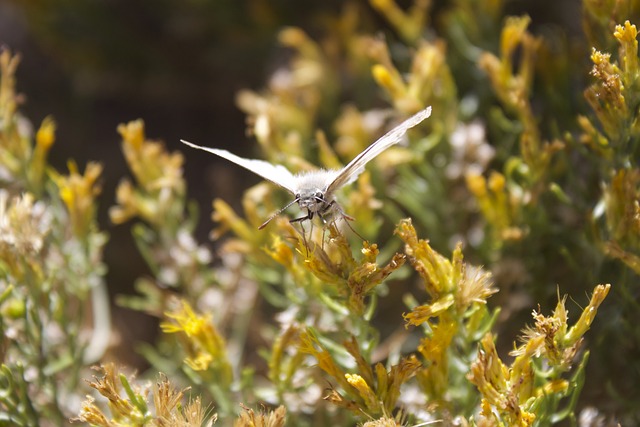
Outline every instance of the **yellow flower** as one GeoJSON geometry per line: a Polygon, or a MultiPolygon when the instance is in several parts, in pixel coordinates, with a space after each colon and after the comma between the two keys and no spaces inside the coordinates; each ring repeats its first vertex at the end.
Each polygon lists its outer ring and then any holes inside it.
{"type": "Polygon", "coordinates": [[[59,189],[60,197],[66,206],[70,216],[70,220],[74,233],[78,236],[86,236],[94,225],[97,205],[96,198],[101,193],[101,187],[96,183],[102,172],[102,167],[99,163],[89,162],[85,169],[84,175],[79,174],[77,165],[71,161],[68,164],[70,174],[65,176],[52,172],[52,176],[59,189]]]}
{"type": "Polygon", "coordinates": [[[534,311],[535,326],[525,331],[522,345],[511,353],[516,358],[509,368],[498,357],[492,336],[488,333],[482,340],[478,358],[473,364],[468,378],[478,389],[483,396],[482,411],[483,417],[500,419],[509,425],[530,426],[535,420],[534,409],[541,407],[547,399],[555,400],[565,395],[570,387],[570,382],[558,376],[567,371],[574,359],[584,334],[593,320],[596,310],[608,293],[609,286],[597,285],[589,305],[583,312],[576,325],[567,331],[567,312],[565,306],[566,298],[560,298],[552,316],[546,317],[534,311]],[[542,356],[546,358],[547,372],[543,377],[534,368],[534,359],[542,356]]]}
{"type": "Polygon", "coordinates": [[[394,0],[370,0],[370,4],[374,8],[387,19],[404,40],[410,43],[414,43],[422,34],[425,28],[426,23],[426,19],[429,15],[428,10],[432,2],[423,0],[413,2],[413,6],[406,12],[401,9],[394,0]]]}
{"type": "Polygon", "coordinates": [[[311,328],[301,334],[300,351],[312,355],[318,362],[318,366],[337,381],[343,390],[343,394],[333,389],[325,399],[336,405],[358,413],[365,412],[372,416],[377,416],[391,413],[395,408],[400,395],[401,386],[416,374],[421,365],[414,355],[402,359],[388,371],[383,364],[377,363],[372,371],[370,364],[361,354],[355,337],[343,343],[345,349],[355,358],[359,373],[345,373],[336,363],[333,357],[320,343],[311,328]]]}
{"type": "Polygon", "coordinates": [[[406,219],[401,221],[395,231],[405,243],[405,252],[408,256],[413,267],[422,277],[426,290],[432,299],[438,300],[446,294],[455,292],[459,282],[462,277],[463,270],[461,250],[459,246],[454,252],[452,262],[431,248],[427,240],[419,239],[410,219],[406,219]]]}
{"type": "Polygon", "coordinates": [[[523,16],[521,17],[508,17],[501,34],[500,43],[500,50],[502,57],[506,60],[510,60],[511,56],[519,43],[526,37],[526,30],[531,21],[530,16],[523,16]]]}
{"type": "Polygon", "coordinates": [[[567,320],[567,312],[565,306],[566,297],[559,300],[553,315],[547,317],[534,311],[535,326],[525,330],[522,345],[510,353],[516,357],[516,362],[527,359],[534,355],[539,356],[544,355],[549,359],[551,366],[558,367],[563,370],[567,369],[571,364],[585,334],[593,321],[598,308],[608,293],[610,288],[609,284],[596,286],[589,304],[583,311],[580,317],[574,326],[569,328],[567,320]]]}
{"type": "Polygon", "coordinates": [[[352,374],[346,373],[345,377],[348,383],[356,389],[363,400],[367,410],[372,411],[376,414],[380,409],[380,403],[376,395],[364,379],[360,375],[356,374],[352,374]]]}
{"type": "Polygon", "coordinates": [[[403,315],[404,318],[408,325],[418,326],[429,321],[430,318],[439,316],[451,307],[454,306],[454,295],[449,294],[431,303],[418,306],[413,308],[411,312],[403,315]]]}
{"type": "Polygon", "coordinates": [[[520,396],[519,394],[522,390],[522,377],[513,375],[513,371],[506,366],[500,359],[497,353],[492,335],[487,333],[481,342],[481,350],[478,354],[478,358],[472,365],[468,378],[478,389],[482,395],[482,416],[496,420],[492,407],[496,409],[497,413],[506,425],[523,426],[530,426],[535,419],[535,415],[526,411],[526,401],[529,396],[520,396]]]}
{"type": "Polygon", "coordinates": [[[405,84],[395,70],[390,70],[381,64],[377,64],[372,67],[372,73],[374,78],[379,85],[389,93],[392,99],[396,99],[403,98],[406,93],[405,84]]]}
{"type": "Polygon", "coordinates": [[[478,389],[486,401],[503,412],[508,406],[508,398],[507,394],[509,373],[507,368],[498,356],[492,335],[487,333],[481,342],[481,351],[478,352],[478,358],[472,365],[468,378],[478,389]]]}
{"type": "Polygon", "coordinates": [[[323,347],[315,334],[310,328],[300,333],[300,344],[299,348],[301,352],[312,355],[318,362],[318,366],[329,375],[339,381],[343,386],[347,386],[346,375],[341,368],[337,365],[329,352],[323,347]]]}
{"type": "MultiPolygon", "coordinates": [[[[619,158],[625,163],[629,162],[628,155],[633,151],[629,149],[629,140],[633,140],[640,132],[640,126],[635,117],[634,97],[633,92],[640,82],[640,63],[638,56],[637,28],[628,21],[621,25],[617,25],[613,34],[619,44],[618,55],[619,63],[611,62],[611,54],[593,49],[591,59],[594,65],[591,73],[596,80],[585,92],[585,97],[594,111],[606,136],[610,139],[610,147],[619,158]]],[[[585,126],[587,120],[583,119],[582,128],[588,131],[594,126],[585,126]]],[[[598,139],[591,136],[591,140],[598,139]]],[[[591,144],[597,146],[603,144],[591,144]]]]}
{"type": "Polygon", "coordinates": [[[204,317],[198,316],[187,302],[183,300],[181,308],[171,312],[166,312],[165,316],[176,321],[174,322],[164,322],[160,324],[161,329],[166,333],[173,333],[184,332],[189,337],[193,337],[202,334],[207,324],[207,319],[204,317]]]}
{"type": "Polygon", "coordinates": [[[620,58],[624,72],[624,80],[627,86],[629,86],[635,82],[637,82],[640,77],[639,72],[638,43],[637,38],[638,32],[636,26],[631,24],[627,19],[624,24],[624,26],[618,24],[615,29],[614,35],[620,44],[620,58]]]}
{"type": "Polygon", "coordinates": [[[432,331],[431,335],[421,339],[418,350],[424,359],[424,366],[417,372],[417,378],[422,389],[430,398],[436,401],[445,399],[445,395],[449,388],[449,367],[450,347],[458,328],[457,324],[453,320],[450,316],[444,315],[439,318],[439,323],[432,325],[432,331]]]}
{"type": "Polygon", "coordinates": [[[36,134],[36,144],[30,162],[28,174],[31,184],[36,188],[42,188],[44,172],[47,164],[47,156],[49,151],[55,140],[55,130],[56,126],[52,117],[48,116],[43,121],[36,134]]]}
{"type": "Polygon", "coordinates": [[[188,354],[184,362],[195,371],[205,371],[211,369],[218,374],[216,379],[222,386],[228,386],[232,380],[232,370],[226,355],[226,344],[224,340],[208,317],[199,315],[192,308],[187,301],[183,300],[179,306],[170,311],[165,312],[165,316],[172,321],[161,322],[160,326],[163,332],[184,334],[186,340],[184,341],[185,349],[188,354]]]}
{"type": "Polygon", "coordinates": [[[554,380],[544,385],[545,386],[538,391],[538,395],[541,396],[548,395],[553,393],[558,394],[565,394],[569,387],[569,381],[562,379],[557,379],[559,380],[554,380]]]}
{"type": "Polygon", "coordinates": [[[119,223],[127,220],[136,215],[153,224],[167,226],[177,218],[181,218],[184,207],[184,200],[185,185],[182,175],[183,158],[181,152],[168,153],[161,143],[146,140],[144,132],[144,123],[141,119],[127,123],[119,125],[118,130],[122,137],[122,148],[127,162],[135,178],[137,184],[135,188],[126,180],[121,183],[117,190],[117,199],[118,205],[111,208],[110,215],[113,221],[119,223]]]}
{"type": "Polygon", "coordinates": [[[520,240],[524,235],[524,231],[516,225],[519,221],[520,211],[524,203],[522,197],[516,197],[506,185],[506,179],[500,172],[492,171],[487,181],[483,176],[473,173],[466,175],[466,183],[469,190],[475,197],[479,208],[485,219],[491,227],[494,237],[492,240],[498,244],[505,240],[520,240]]]}
{"type": "Polygon", "coordinates": [[[564,337],[563,344],[566,345],[572,345],[578,342],[588,330],[595,317],[596,314],[599,307],[608,294],[611,287],[610,283],[605,285],[597,285],[589,303],[582,313],[575,325],[570,328],[564,337]]]}
{"type": "Polygon", "coordinates": [[[479,60],[479,65],[487,74],[497,95],[507,108],[514,110],[518,113],[526,126],[533,125],[533,122],[527,119],[533,118],[528,99],[535,64],[533,58],[540,45],[540,40],[535,38],[526,30],[531,20],[528,16],[508,17],[501,33],[500,58],[488,52],[483,53],[479,60]],[[521,48],[520,63],[515,68],[513,62],[515,50],[519,44],[521,48]],[[517,69],[517,74],[513,74],[513,69],[517,69]]]}
{"type": "Polygon", "coordinates": [[[396,253],[386,266],[378,266],[377,259],[379,252],[377,245],[363,242],[362,257],[358,260],[353,256],[351,247],[347,239],[338,229],[334,222],[323,228],[316,228],[315,233],[308,233],[304,236],[294,232],[291,226],[287,221],[286,228],[280,227],[282,231],[289,234],[288,239],[296,244],[297,257],[302,258],[300,263],[294,253],[279,237],[274,237],[272,248],[267,250],[268,254],[287,268],[294,278],[313,295],[321,292],[325,294],[336,294],[338,304],[344,303],[351,312],[360,315],[365,311],[366,300],[389,275],[405,263],[405,255],[396,253]],[[305,276],[305,273],[311,273],[313,277],[305,276]],[[333,285],[328,288],[320,285],[333,285]]]}

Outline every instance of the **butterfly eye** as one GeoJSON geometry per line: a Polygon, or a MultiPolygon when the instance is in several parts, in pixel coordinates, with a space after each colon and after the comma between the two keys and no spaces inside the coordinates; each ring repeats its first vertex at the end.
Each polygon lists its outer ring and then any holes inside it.
{"type": "Polygon", "coordinates": [[[320,200],[324,199],[324,194],[322,192],[318,191],[315,194],[315,198],[318,199],[322,199],[320,200]]]}

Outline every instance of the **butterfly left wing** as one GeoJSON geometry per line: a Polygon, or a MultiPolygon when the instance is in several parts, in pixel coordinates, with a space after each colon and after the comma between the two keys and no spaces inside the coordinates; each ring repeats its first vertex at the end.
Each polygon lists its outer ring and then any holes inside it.
{"type": "Polygon", "coordinates": [[[330,194],[345,185],[351,182],[364,170],[364,166],[371,160],[390,147],[398,143],[407,131],[409,129],[417,125],[427,118],[431,115],[431,106],[415,114],[387,133],[370,145],[343,168],[332,182],[328,186],[326,192],[330,194]]]}
{"type": "Polygon", "coordinates": [[[274,183],[287,190],[295,196],[297,189],[294,188],[295,178],[293,174],[282,165],[273,165],[263,160],[251,159],[246,159],[238,156],[225,150],[200,146],[181,139],[182,143],[191,147],[209,152],[232,162],[274,183]]]}

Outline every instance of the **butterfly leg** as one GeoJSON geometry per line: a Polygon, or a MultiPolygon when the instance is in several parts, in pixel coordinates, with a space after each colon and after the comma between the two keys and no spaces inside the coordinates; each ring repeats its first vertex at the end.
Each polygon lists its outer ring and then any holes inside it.
{"type": "Polygon", "coordinates": [[[322,221],[325,226],[329,223],[327,221],[325,218],[325,214],[329,212],[334,206],[338,206],[338,210],[341,211],[341,210],[335,200],[331,200],[333,201],[327,203],[325,200],[325,206],[322,210],[318,212],[318,216],[320,217],[322,221]]]}
{"type": "MultiPolygon", "coordinates": [[[[309,250],[309,246],[306,237],[306,232],[304,228],[303,223],[305,220],[312,220],[314,213],[312,212],[308,212],[306,216],[301,217],[289,220],[290,224],[299,223],[302,230],[302,235],[304,244],[307,251],[309,250]]],[[[310,234],[310,236],[312,232],[312,228],[310,234]]],[[[313,222],[311,224],[313,227],[313,222]]]]}
{"type": "Polygon", "coordinates": [[[345,212],[339,204],[334,200],[327,204],[327,205],[325,209],[323,209],[323,213],[324,213],[334,208],[337,210],[341,217],[342,217],[347,220],[351,221],[355,221],[355,218],[352,217],[345,213],[345,212]]]}
{"type": "Polygon", "coordinates": [[[336,204],[334,199],[328,203],[327,202],[323,200],[323,202],[326,206],[322,210],[317,213],[321,220],[323,224],[322,235],[322,244],[321,249],[324,250],[324,244],[326,239],[326,235],[327,227],[329,223],[326,218],[324,214],[330,211],[332,207],[336,204]]]}
{"type": "Polygon", "coordinates": [[[346,214],[339,204],[335,203],[335,201],[332,201],[329,205],[325,211],[334,205],[335,205],[336,208],[341,217],[345,220],[345,222],[350,229],[355,234],[361,239],[364,241],[366,240],[351,226],[348,221],[355,221],[355,218],[352,217],[346,214]]]}
{"type": "Polygon", "coordinates": [[[307,212],[309,213],[305,216],[293,219],[289,221],[290,223],[301,222],[305,220],[312,220],[314,213],[312,212],[307,212]]]}

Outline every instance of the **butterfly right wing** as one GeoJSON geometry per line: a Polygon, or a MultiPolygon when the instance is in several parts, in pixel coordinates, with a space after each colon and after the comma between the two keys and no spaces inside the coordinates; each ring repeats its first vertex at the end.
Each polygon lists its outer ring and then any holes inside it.
{"type": "Polygon", "coordinates": [[[430,106],[415,114],[388,132],[373,143],[358,155],[341,170],[333,181],[329,185],[326,193],[330,193],[347,184],[353,181],[364,169],[365,164],[393,145],[398,143],[409,129],[417,125],[427,118],[431,115],[431,108],[430,106]]]}
{"type": "Polygon", "coordinates": [[[294,187],[295,179],[294,175],[282,165],[273,165],[263,160],[251,159],[246,159],[233,154],[225,150],[200,146],[181,139],[182,143],[191,147],[209,152],[232,162],[287,190],[295,196],[296,190],[294,187]]]}

